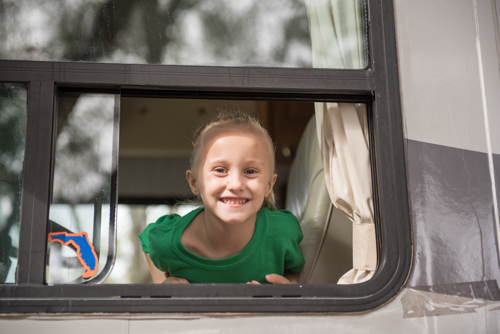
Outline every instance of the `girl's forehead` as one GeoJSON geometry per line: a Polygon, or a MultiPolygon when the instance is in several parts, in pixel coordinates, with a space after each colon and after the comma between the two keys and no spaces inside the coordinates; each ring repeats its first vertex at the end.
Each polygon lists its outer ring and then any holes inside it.
{"type": "Polygon", "coordinates": [[[206,132],[202,143],[205,149],[211,146],[216,142],[230,144],[232,141],[222,140],[227,137],[233,137],[246,138],[250,140],[253,140],[264,145],[268,145],[272,153],[273,149],[272,144],[268,139],[266,133],[262,132],[266,130],[256,128],[249,126],[236,126],[232,126],[220,127],[210,129],[206,132]]]}
{"type": "Polygon", "coordinates": [[[267,146],[266,142],[262,139],[256,136],[241,134],[229,134],[227,135],[223,135],[217,136],[207,143],[205,147],[205,154],[212,160],[217,159],[219,155],[223,155],[226,158],[238,157],[247,158],[257,158],[263,160],[270,160],[269,156],[271,153],[267,146]]]}
{"type": "Polygon", "coordinates": [[[200,143],[200,149],[198,153],[198,164],[205,160],[205,159],[211,150],[211,148],[215,146],[220,148],[222,146],[235,146],[238,141],[232,139],[242,138],[243,140],[248,139],[250,143],[251,141],[268,148],[267,149],[269,156],[264,157],[271,162],[271,168],[274,169],[274,150],[272,144],[268,138],[267,134],[262,132],[266,130],[251,127],[249,126],[232,126],[230,127],[221,127],[209,129],[203,135],[203,137],[200,143]]]}

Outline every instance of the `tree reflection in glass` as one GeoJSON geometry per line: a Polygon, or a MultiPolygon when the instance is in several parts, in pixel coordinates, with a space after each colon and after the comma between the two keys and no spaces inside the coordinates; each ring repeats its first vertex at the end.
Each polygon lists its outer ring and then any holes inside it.
{"type": "Polygon", "coordinates": [[[311,46],[306,6],[301,0],[242,1],[218,0],[209,1],[191,0],[82,0],[72,1],[50,0],[43,1],[29,0],[1,2],[0,6],[0,59],[53,60],[131,63],[204,65],[311,67],[311,46]]]}

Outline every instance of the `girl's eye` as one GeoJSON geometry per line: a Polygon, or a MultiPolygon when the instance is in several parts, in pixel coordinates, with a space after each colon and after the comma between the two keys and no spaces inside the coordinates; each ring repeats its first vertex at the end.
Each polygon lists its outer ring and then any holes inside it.
{"type": "Polygon", "coordinates": [[[225,170],[222,168],[217,168],[216,167],[215,172],[220,173],[225,173],[225,170]]]}
{"type": "Polygon", "coordinates": [[[252,169],[248,170],[246,170],[245,173],[248,174],[253,174],[257,173],[257,171],[252,169]]]}

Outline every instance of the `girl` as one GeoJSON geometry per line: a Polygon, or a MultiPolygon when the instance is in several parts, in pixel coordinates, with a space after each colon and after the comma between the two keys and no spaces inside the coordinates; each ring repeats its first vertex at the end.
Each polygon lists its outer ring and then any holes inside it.
{"type": "Polygon", "coordinates": [[[267,131],[252,117],[242,113],[223,113],[202,127],[195,133],[191,158],[191,169],[186,172],[186,177],[192,192],[202,200],[203,206],[182,217],[175,214],[163,216],[154,224],[150,224],[139,236],[155,283],[245,283],[249,284],[272,283],[283,284],[298,283],[298,277],[305,263],[299,245],[303,237],[298,220],[288,210],[277,211],[274,206],[273,186],[277,177],[275,173],[274,147],[267,131]]]}

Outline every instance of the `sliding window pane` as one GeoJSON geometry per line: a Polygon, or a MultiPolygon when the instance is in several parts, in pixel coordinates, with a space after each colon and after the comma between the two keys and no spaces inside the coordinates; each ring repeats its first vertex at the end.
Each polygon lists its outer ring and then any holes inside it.
{"type": "Polygon", "coordinates": [[[50,284],[67,283],[81,283],[92,279],[95,283],[103,280],[112,267],[115,244],[115,216],[116,162],[117,142],[118,98],[112,94],[60,94],[58,101],[57,122],[55,137],[55,156],[52,198],[49,214],[49,233],[48,237],[46,282],[50,284]]]}

